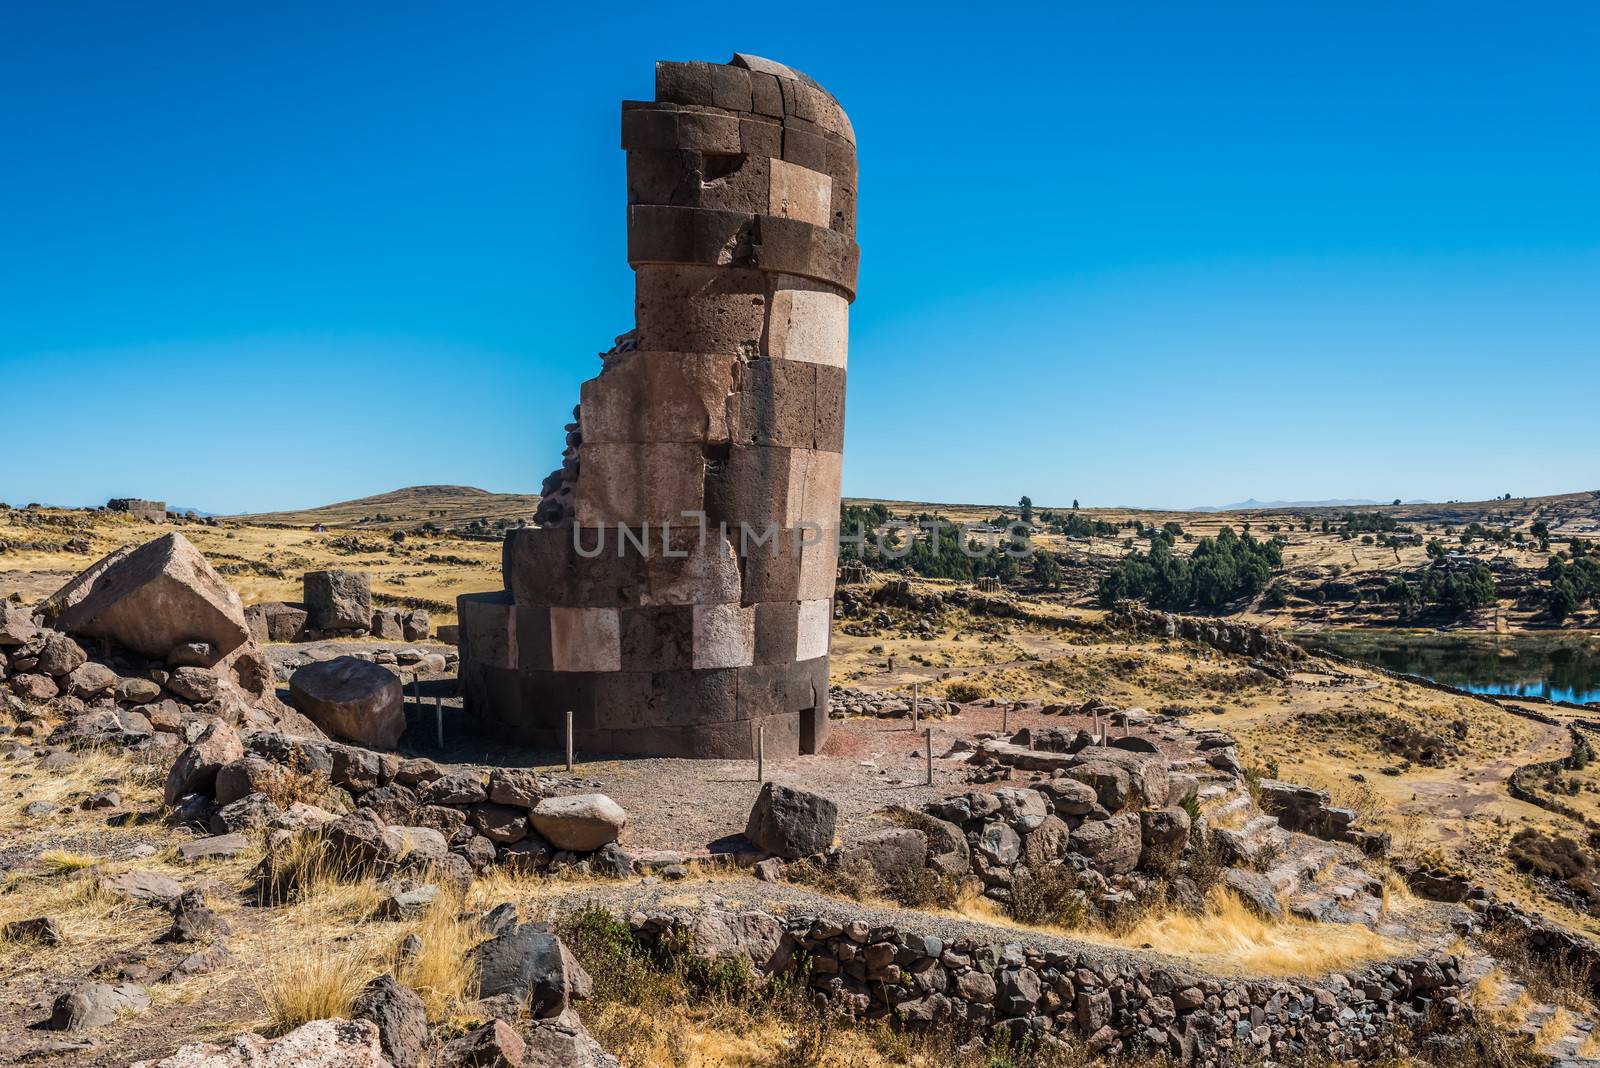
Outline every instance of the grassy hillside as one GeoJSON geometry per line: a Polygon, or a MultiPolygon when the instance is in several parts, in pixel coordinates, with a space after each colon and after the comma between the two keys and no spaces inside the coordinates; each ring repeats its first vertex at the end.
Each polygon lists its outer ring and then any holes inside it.
{"type": "Polygon", "coordinates": [[[502,525],[525,519],[530,521],[540,499],[538,495],[500,494],[469,486],[432,485],[409,487],[377,495],[301,510],[253,514],[231,518],[257,525],[281,525],[307,527],[320,523],[329,527],[391,530],[410,528],[431,521],[444,529],[458,530],[476,521],[488,526],[502,525]]]}

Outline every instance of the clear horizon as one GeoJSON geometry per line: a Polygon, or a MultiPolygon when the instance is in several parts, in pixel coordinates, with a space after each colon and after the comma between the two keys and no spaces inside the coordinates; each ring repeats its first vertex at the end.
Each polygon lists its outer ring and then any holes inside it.
{"type": "Polygon", "coordinates": [[[220,514],[297,509],[432,483],[532,493],[559,460],[565,421],[610,339],[632,326],[618,104],[653,95],[653,61],[764,53],[808,72],[840,99],[859,134],[862,270],[851,330],[845,496],[947,502],[1013,500],[1181,510],[1248,500],[1475,500],[1581,492],[1600,465],[1588,407],[1600,345],[1600,139],[1594,138],[1600,11],[1572,2],[1513,17],[1497,5],[1281,6],[1014,9],[978,20],[958,6],[832,6],[691,20],[649,5],[573,12],[488,2],[465,14],[432,4],[120,5],[104,2],[0,12],[0,82],[13,161],[0,183],[17,216],[0,255],[0,372],[13,451],[0,500],[89,505],[144,495],[220,514]]]}

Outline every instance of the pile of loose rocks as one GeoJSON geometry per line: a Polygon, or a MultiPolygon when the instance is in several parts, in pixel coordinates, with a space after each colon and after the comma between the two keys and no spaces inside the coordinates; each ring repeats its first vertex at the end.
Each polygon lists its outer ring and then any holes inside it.
{"type": "Polygon", "coordinates": [[[178,747],[213,719],[252,729],[283,727],[317,735],[317,729],[276,698],[274,673],[263,650],[250,637],[237,596],[180,533],[170,533],[138,547],[124,548],[99,561],[33,610],[8,602],[0,603],[0,680],[24,720],[45,709],[64,721],[51,736],[51,744],[178,747]]]}
{"type": "MultiPolygon", "coordinates": [[[[909,695],[888,691],[872,691],[851,687],[829,686],[829,715],[834,718],[859,717],[892,718],[909,718],[912,713],[913,697],[909,695]]],[[[961,707],[955,703],[923,694],[918,700],[918,715],[929,717],[944,717],[958,715],[961,707]]]]}
{"type": "Polygon", "coordinates": [[[379,640],[419,642],[428,640],[432,626],[427,610],[374,606],[368,573],[348,570],[321,570],[306,573],[303,578],[303,603],[263,602],[246,607],[245,618],[255,641],[289,643],[320,640],[324,638],[368,635],[379,640]]]}
{"type": "Polygon", "coordinates": [[[895,1019],[910,1027],[971,1025],[977,1033],[995,1027],[1012,1037],[1050,1045],[1072,1038],[1094,1052],[1164,1051],[1187,1064],[1251,1063],[1263,1056],[1295,1059],[1326,1054],[1335,1060],[1370,1062],[1394,1055],[1409,1033],[1448,1026],[1465,1014],[1458,961],[1453,955],[1386,962],[1352,974],[1331,974],[1313,982],[1223,979],[1158,965],[967,938],[952,941],[859,919],[772,915],[757,911],[732,912],[712,906],[693,910],[634,912],[628,919],[635,936],[649,945],[723,955],[742,954],[762,973],[802,973],[823,1001],[867,1020],[895,1019]]]}
{"type": "Polygon", "coordinates": [[[213,836],[241,835],[248,831],[317,832],[328,841],[340,865],[384,875],[408,876],[432,869],[441,877],[464,884],[477,872],[498,864],[523,872],[569,869],[621,877],[634,871],[634,859],[614,844],[628,818],[621,807],[601,793],[554,796],[558,784],[525,768],[443,768],[427,758],[405,758],[356,746],[262,730],[241,737],[224,723],[214,722],[175,760],[166,785],[166,799],[174,808],[172,819],[206,829],[213,836]]]}

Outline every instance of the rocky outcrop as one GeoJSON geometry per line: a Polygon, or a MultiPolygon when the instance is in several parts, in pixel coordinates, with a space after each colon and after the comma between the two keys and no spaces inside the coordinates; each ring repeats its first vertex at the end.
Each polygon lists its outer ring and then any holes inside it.
{"type": "Polygon", "coordinates": [[[1205,617],[1184,616],[1148,608],[1134,601],[1124,600],[1113,606],[1107,618],[1108,625],[1154,635],[1198,642],[1228,653],[1255,658],[1273,664],[1294,664],[1308,656],[1301,647],[1256,626],[1205,617]]]}

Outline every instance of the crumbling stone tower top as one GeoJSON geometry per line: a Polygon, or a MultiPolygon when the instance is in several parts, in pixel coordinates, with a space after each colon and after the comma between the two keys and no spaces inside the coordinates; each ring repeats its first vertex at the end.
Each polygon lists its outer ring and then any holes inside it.
{"type": "Polygon", "coordinates": [[[716,757],[751,755],[759,732],[773,755],[816,749],[826,731],[828,633],[836,566],[848,308],[856,289],[854,131],[836,100],[804,75],[759,57],[736,55],[730,64],[658,63],[656,100],[622,105],[622,146],[628,153],[628,251],[636,282],[636,324],[605,357],[600,375],[584,384],[562,467],[547,479],[535,529],[514,532],[505,544],[505,592],[462,598],[462,675],[468,708],[487,732],[554,744],[571,710],[581,745],[594,750],[716,757]]]}

